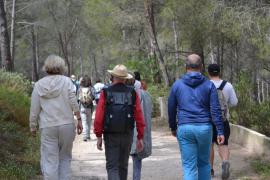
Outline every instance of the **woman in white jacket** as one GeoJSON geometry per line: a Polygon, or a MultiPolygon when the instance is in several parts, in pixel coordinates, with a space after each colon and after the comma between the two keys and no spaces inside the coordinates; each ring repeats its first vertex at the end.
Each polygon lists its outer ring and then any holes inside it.
{"type": "Polygon", "coordinates": [[[71,80],[67,77],[62,75],[66,69],[64,60],[58,56],[54,55],[50,55],[46,60],[43,68],[47,73],[48,75],[37,82],[32,93],[30,115],[30,129],[33,135],[36,136],[37,126],[38,123],[41,136],[41,168],[43,176],[45,180],[67,180],[71,179],[70,163],[72,156],[72,148],[75,135],[75,127],[73,111],[78,119],[77,130],[78,135],[82,132],[82,125],[79,108],[71,80]]]}

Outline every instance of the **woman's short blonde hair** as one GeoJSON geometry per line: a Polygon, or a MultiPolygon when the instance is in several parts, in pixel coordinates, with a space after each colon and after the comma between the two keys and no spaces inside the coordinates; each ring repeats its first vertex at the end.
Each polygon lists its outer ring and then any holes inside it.
{"type": "Polygon", "coordinates": [[[43,68],[43,70],[49,74],[64,74],[65,70],[66,72],[66,67],[65,62],[62,58],[56,55],[49,55],[45,61],[43,68]]]}

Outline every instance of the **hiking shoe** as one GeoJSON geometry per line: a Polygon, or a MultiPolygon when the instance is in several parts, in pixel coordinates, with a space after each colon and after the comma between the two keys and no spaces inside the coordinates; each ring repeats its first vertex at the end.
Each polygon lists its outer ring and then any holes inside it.
{"type": "Polygon", "coordinates": [[[229,167],[230,169],[230,163],[228,161],[224,161],[222,164],[222,180],[225,180],[229,178],[230,174],[229,167]]]}
{"type": "Polygon", "coordinates": [[[211,177],[214,177],[214,171],[215,170],[211,169],[211,177]]]}

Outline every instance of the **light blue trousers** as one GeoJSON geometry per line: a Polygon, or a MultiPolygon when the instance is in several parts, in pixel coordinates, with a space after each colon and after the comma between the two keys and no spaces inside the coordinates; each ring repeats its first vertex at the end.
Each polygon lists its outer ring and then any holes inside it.
{"type": "Polygon", "coordinates": [[[80,115],[81,114],[82,123],[83,127],[83,133],[82,131],[83,138],[90,138],[90,134],[92,121],[92,108],[84,108],[82,105],[80,111],[81,111],[80,115]]]}
{"type": "Polygon", "coordinates": [[[179,143],[181,154],[182,163],[183,171],[183,180],[210,180],[211,178],[210,172],[211,168],[209,160],[211,143],[212,141],[212,125],[207,123],[201,124],[186,124],[178,126],[177,134],[177,138],[179,143]]]}

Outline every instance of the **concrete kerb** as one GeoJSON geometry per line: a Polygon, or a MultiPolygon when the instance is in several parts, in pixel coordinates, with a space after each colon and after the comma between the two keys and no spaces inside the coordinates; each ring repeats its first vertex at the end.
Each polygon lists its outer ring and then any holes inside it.
{"type": "Polygon", "coordinates": [[[252,155],[270,155],[270,138],[266,136],[255,131],[249,129],[245,127],[238,125],[237,125],[230,123],[231,131],[230,140],[234,143],[238,144],[246,148],[247,151],[252,155]]]}
{"type": "MultiPolygon", "coordinates": [[[[230,141],[231,141],[246,148],[248,152],[252,155],[261,155],[265,154],[266,155],[270,155],[270,138],[264,135],[252,130],[242,126],[230,123],[231,130],[230,141]]],[[[160,113],[160,118],[157,118],[157,122],[161,123],[162,122],[166,122],[167,124],[168,116],[167,101],[167,97],[160,97],[156,100],[158,100],[160,113]]]]}

